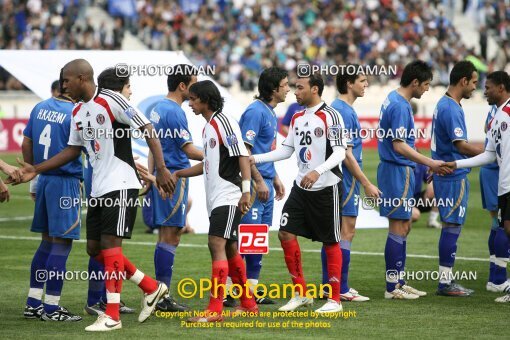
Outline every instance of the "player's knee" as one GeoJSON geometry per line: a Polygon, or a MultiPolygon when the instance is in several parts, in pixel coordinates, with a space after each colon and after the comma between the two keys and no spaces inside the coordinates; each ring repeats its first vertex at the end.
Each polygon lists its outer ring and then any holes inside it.
{"type": "Polygon", "coordinates": [[[278,233],[279,240],[282,241],[288,241],[296,237],[292,234],[285,231],[280,230],[278,233]]]}
{"type": "Polygon", "coordinates": [[[414,222],[418,221],[421,216],[421,214],[419,210],[420,209],[414,208],[412,210],[412,222],[414,222]]]}
{"type": "Polygon", "coordinates": [[[237,242],[233,241],[227,241],[226,250],[226,254],[228,259],[230,259],[236,256],[237,256],[238,252],[237,247],[237,242]]]}
{"type": "Polygon", "coordinates": [[[91,245],[87,244],[86,251],[87,249],[87,254],[91,257],[95,257],[99,255],[100,253],[100,248],[95,245],[91,245]]]}

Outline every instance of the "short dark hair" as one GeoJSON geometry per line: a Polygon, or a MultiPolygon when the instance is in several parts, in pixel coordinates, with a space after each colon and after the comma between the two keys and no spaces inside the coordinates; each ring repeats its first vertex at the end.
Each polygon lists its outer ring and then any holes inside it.
{"type": "Polygon", "coordinates": [[[417,79],[419,83],[423,83],[425,81],[433,79],[432,69],[428,64],[420,60],[416,60],[406,65],[402,74],[400,84],[401,86],[406,87],[410,85],[413,80],[417,79]]]}
{"type": "Polygon", "coordinates": [[[98,82],[98,87],[101,88],[119,92],[122,90],[125,85],[129,83],[129,76],[123,77],[118,76],[115,68],[111,67],[102,71],[99,75],[97,80],[98,82]]]}
{"type": "Polygon", "coordinates": [[[473,76],[473,72],[477,71],[475,67],[472,62],[465,60],[459,62],[455,64],[450,73],[450,85],[457,85],[461,79],[465,77],[469,82],[473,76]]]}
{"type": "Polygon", "coordinates": [[[213,112],[220,111],[223,109],[224,100],[221,95],[219,90],[213,82],[209,80],[205,80],[197,82],[190,86],[189,92],[195,94],[199,98],[201,102],[208,104],[209,109],[213,111],[213,112]]]}
{"type": "Polygon", "coordinates": [[[255,98],[261,99],[267,102],[271,101],[273,94],[274,90],[278,91],[280,86],[280,82],[288,76],[288,72],[281,68],[274,66],[275,67],[266,68],[261,74],[259,78],[258,85],[258,89],[259,95],[255,98]]]}
{"type": "Polygon", "coordinates": [[[56,90],[60,91],[61,88],[60,79],[58,80],[56,80],[52,82],[51,87],[51,91],[56,91],[56,90]]]}
{"type": "Polygon", "coordinates": [[[168,74],[167,81],[168,92],[174,92],[178,87],[180,83],[184,83],[187,87],[191,81],[192,77],[198,75],[198,70],[193,65],[183,64],[178,64],[172,67],[172,71],[168,74]]]}
{"type": "Polygon", "coordinates": [[[510,93],[510,77],[508,73],[504,71],[495,71],[493,72],[488,74],[486,79],[491,81],[496,85],[503,85],[506,91],[510,93]]]}
{"type": "Polygon", "coordinates": [[[323,91],[324,87],[324,81],[321,75],[317,73],[313,73],[308,76],[298,77],[301,78],[308,78],[310,87],[317,86],[318,88],[318,92],[319,96],[322,96],[323,91]]]}
{"type": "Polygon", "coordinates": [[[363,73],[357,73],[346,72],[347,67],[353,66],[357,71],[359,69],[359,65],[355,64],[349,64],[344,68],[344,72],[341,72],[337,75],[336,80],[336,85],[337,89],[340,94],[347,94],[348,92],[348,88],[347,84],[350,83],[354,83],[359,76],[363,75],[363,73]]]}

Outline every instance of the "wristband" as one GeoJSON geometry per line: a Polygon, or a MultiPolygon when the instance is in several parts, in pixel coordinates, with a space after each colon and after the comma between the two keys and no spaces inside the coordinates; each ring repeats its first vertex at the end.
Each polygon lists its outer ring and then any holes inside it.
{"type": "Polygon", "coordinates": [[[250,193],[251,189],[250,191],[251,185],[251,181],[249,180],[243,180],[242,183],[242,191],[243,195],[245,193],[250,193]]]}

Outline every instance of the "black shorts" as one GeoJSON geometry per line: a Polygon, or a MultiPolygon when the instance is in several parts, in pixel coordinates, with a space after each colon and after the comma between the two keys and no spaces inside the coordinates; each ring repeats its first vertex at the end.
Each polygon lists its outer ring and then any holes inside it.
{"type": "Polygon", "coordinates": [[[113,191],[97,198],[89,198],[88,203],[88,208],[86,220],[87,232],[87,239],[100,241],[102,234],[114,235],[121,238],[130,239],[136,218],[137,208],[138,189],[126,189],[122,190],[113,191]]]}
{"type": "Polygon", "coordinates": [[[498,196],[498,214],[499,226],[504,229],[504,222],[506,221],[510,221],[510,193],[507,193],[501,196],[498,196]]]}
{"type": "Polygon", "coordinates": [[[340,241],[341,220],[342,206],[341,202],[342,194],[342,184],[341,182],[333,186],[327,187],[318,191],[307,191],[294,184],[290,194],[282,210],[282,216],[280,222],[280,230],[284,231],[316,241],[327,243],[335,243],[340,241]]]}
{"type": "Polygon", "coordinates": [[[240,221],[241,217],[241,213],[238,207],[233,205],[228,205],[226,206],[221,206],[213,209],[209,218],[210,224],[209,231],[209,235],[221,237],[228,240],[237,241],[238,239],[238,228],[240,221]]]}
{"type": "Polygon", "coordinates": [[[430,212],[432,208],[432,205],[429,201],[428,203],[426,197],[425,199],[426,190],[424,190],[414,197],[416,204],[416,206],[415,207],[422,213],[430,212]]]}

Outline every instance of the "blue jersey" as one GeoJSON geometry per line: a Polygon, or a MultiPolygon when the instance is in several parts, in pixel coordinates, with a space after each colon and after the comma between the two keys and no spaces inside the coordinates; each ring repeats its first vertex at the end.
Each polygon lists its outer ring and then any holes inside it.
{"type": "MultiPolygon", "coordinates": [[[[454,144],[455,141],[467,140],[467,131],[463,109],[456,101],[447,95],[445,95],[439,101],[434,112],[432,123],[432,131],[431,144],[432,158],[436,160],[451,161],[455,161],[468,158],[461,154],[454,144]]],[[[434,180],[449,180],[460,179],[470,172],[470,168],[464,168],[460,169],[456,169],[452,174],[441,176],[434,175],[434,180]]]]}
{"type": "Polygon", "coordinates": [[[347,141],[347,145],[352,147],[352,152],[356,160],[361,164],[362,160],[362,141],[360,137],[360,132],[361,128],[359,120],[357,115],[353,107],[344,101],[340,99],[335,99],[330,106],[340,113],[343,119],[345,128],[349,131],[349,135],[347,141]]]}
{"type": "Polygon", "coordinates": [[[414,162],[396,152],[393,147],[393,140],[401,140],[414,149],[415,140],[414,119],[411,106],[409,102],[394,89],[388,96],[383,103],[381,108],[379,124],[379,128],[385,137],[378,140],[378,149],[380,160],[404,166],[416,167],[414,162]]]}
{"type": "MultiPolygon", "coordinates": [[[[67,147],[70,133],[70,126],[74,104],[70,101],[64,99],[52,97],[37,104],[32,111],[27,126],[23,132],[24,136],[32,140],[33,161],[34,165],[41,163],[53,157],[67,147]]],[[[82,166],[81,157],[79,157],[57,169],[51,170],[44,173],[45,175],[72,176],[82,179],[82,166]]]]}
{"type": "MultiPolygon", "coordinates": [[[[276,145],[277,127],[277,119],[272,107],[268,104],[260,100],[256,100],[251,104],[250,104],[242,115],[239,123],[241,130],[244,142],[252,146],[251,150],[252,154],[261,154],[269,152],[275,149],[276,145]]],[[[276,173],[273,161],[265,163],[257,164],[257,168],[263,178],[273,179],[276,173]]]]}
{"type": "Polygon", "coordinates": [[[186,153],[181,149],[185,144],[193,142],[189,130],[186,116],[180,105],[168,98],[164,98],[154,107],[150,113],[150,119],[154,126],[154,128],[160,138],[164,159],[167,168],[171,170],[177,170],[190,167],[190,163],[186,153]]]}
{"type": "MultiPolygon", "coordinates": [[[[498,108],[497,105],[493,105],[490,110],[486,119],[485,124],[485,131],[489,131],[490,129],[490,124],[496,113],[498,108]]],[[[499,169],[499,167],[497,163],[497,161],[487,165],[481,166],[484,168],[491,169],[495,169],[493,170],[499,169]]],[[[485,147],[487,144],[487,137],[485,140],[485,147]]]]}
{"type": "Polygon", "coordinates": [[[290,126],[291,120],[294,114],[297,112],[305,109],[306,108],[302,106],[297,103],[292,103],[288,108],[281,122],[282,125],[290,126]]]}

